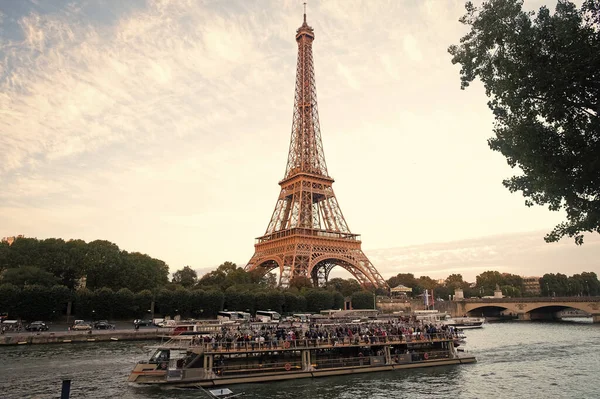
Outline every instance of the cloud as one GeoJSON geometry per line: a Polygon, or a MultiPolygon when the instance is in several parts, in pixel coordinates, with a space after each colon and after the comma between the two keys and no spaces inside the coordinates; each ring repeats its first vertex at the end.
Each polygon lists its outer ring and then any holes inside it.
{"type": "Polygon", "coordinates": [[[338,73],[343,77],[348,86],[354,90],[360,90],[360,83],[355,77],[353,73],[349,68],[342,64],[338,63],[337,66],[338,73]]]}
{"type": "Polygon", "coordinates": [[[417,276],[428,275],[433,278],[444,278],[453,273],[461,273],[466,280],[474,281],[475,276],[486,270],[495,270],[525,276],[533,275],[540,276],[546,273],[566,273],[570,275],[587,271],[593,271],[600,275],[600,267],[596,261],[600,256],[600,237],[594,234],[586,236],[586,244],[577,247],[571,239],[564,239],[557,243],[547,243],[543,241],[545,231],[530,232],[490,236],[473,239],[365,251],[382,275],[388,278],[399,273],[412,273],[417,276]]]}

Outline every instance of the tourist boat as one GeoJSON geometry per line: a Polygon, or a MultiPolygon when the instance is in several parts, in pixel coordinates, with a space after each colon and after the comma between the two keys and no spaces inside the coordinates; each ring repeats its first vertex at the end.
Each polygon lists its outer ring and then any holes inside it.
{"type": "Polygon", "coordinates": [[[441,323],[445,325],[460,329],[465,329],[482,328],[486,318],[480,317],[447,317],[449,318],[442,319],[441,323]]]}
{"type": "Polygon", "coordinates": [[[258,342],[206,341],[199,337],[190,337],[191,342],[184,344],[182,337],[155,347],[149,360],[141,361],[135,366],[128,379],[131,383],[186,387],[208,387],[244,383],[320,377],[339,375],[472,363],[476,361],[474,356],[456,351],[454,345],[454,336],[447,332],[432,334],[420,334],[416,336],[368,336],[348,338],[281,340],[258,342]]]}
{"type": "Polygon", "coordinates": [[[485,318],[481,317],[454,317],[444,312],[440,312],[437,310],[421,310],[413,312],[415,319],[419,321],[445,325],[451,327],[462,329],[466,329],[479,328],[483,327],[483,323],[485,322],[485,318]]]}

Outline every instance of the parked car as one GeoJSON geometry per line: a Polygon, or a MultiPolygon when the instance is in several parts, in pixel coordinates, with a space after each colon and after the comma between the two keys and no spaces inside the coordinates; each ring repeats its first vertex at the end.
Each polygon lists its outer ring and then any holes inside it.
{"type": "Polygon", "coordinates": [[[103,330],[110,329],[114,329],[115,327],[114,325],[109,323],[106,321],[101,321],[94,323],[94,328],[99,329],[105,329],[103,330]]]}
{"type": "Polygon", "coordinates": [[[137,319],[133,321],[134,326],[135,325],[142,326],[150,326],[153,324],[152,320],[146,319],[137,319]]]}
{"type": "Polygon", "coordinates": [[[49,328],[45,322],[41,321],[34,321],[26,326],[25,329],[28,331],[47,331],[50,329],[49,328]]]}
{"type": "Polygon", "coordinates": [[[91,324],[87,323],[79,323],[77,324],[72,326],[71,329],[72,330],[91,330],[92,328],[91,324]]]}
{"type": "Polygon", "coordinates": [[[164,328],[169,327],[175,327],[177,323],[176,322],[175,320],[165,320],[163,321],[158,323],[157,326],[160,327],[164,328]]]}

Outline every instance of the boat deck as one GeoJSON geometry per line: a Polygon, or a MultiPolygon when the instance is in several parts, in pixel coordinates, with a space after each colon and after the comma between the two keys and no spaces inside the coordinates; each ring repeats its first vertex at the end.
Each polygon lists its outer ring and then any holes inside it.
{"type": "Polygon", "coordinates": [[[175,349],[186,349],[198,353],[211,354],[261,352],[335,348],[342,347],[353,347],[403,345],[410,346],[452,341],[458,338],[454,335],[442,333],[436,334],[418,334],[414,336],[369,336],[368,339],[354,337],[321,339],[274,340],[261,342],[251,341],[229,341],[225,340],[214,342],[193,342],[192,338],[187,339],[174,339],[162,345],[157,345],[156,347],[175,349]]]}

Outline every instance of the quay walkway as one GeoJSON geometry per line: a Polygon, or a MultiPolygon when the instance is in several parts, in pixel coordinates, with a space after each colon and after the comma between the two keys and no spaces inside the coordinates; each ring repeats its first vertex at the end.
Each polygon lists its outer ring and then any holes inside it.
{"type": "Polygon", "coordinates": [[[146,329],[135,331],[131,329],[118,329],[116,330],[101,330],[79,331],[56,331],[34,332],[20,331],[22,332],[10,332],[0,335],[0,346],[5,345],[53,344],[62,344],[92,342],[121,341],[144,340],[159,340],[165,333],[157,329],[146,329]]]}

